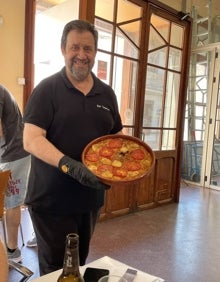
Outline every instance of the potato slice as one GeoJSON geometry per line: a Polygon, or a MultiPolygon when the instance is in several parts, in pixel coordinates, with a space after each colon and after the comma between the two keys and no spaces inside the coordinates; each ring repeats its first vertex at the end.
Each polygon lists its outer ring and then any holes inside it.
{"type": "Polygon", "coordinates": [[[122,162],[118,160],[114,160],[112,163],[112,166],[115,167],[122,167],[122,162]]]}
{"type": "Polygon", "coordinates": [[[102,157],[104,158],[101,158],[101,161],[103,164],[110,165],[112,161],[110,159],[106,158],[102,157]]]}

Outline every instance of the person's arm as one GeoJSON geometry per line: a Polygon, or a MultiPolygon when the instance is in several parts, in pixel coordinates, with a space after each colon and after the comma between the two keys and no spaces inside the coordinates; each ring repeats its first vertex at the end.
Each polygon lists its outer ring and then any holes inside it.
{"type": "Polygon", "coordinates": [[[60,159],[65,155],[60,151],[50,142],[46,139],[46,131],[43,129],[35,125],[27,123],[25,123],[24,130],[23,141],[24,149],[36,157],[49,164],[53,166],[58,167],[58,166],[60,159]]]}
{"type": "Polygon", "coordinates": [[[79,182],[83,185],[96,189],[108,189],[111,187],[108,185],[106,185],[100,182],[97,177],[80,162],[73,159],[65,155],[54,146],[51,142],[47,140],[46,135],[46,131],[43,129],[33,124],[25,123],[24,130],[23,139],[24,149],[36,157],[47,163],[51,165],[59,168],[59,170],[73,178],[79,182]]]}

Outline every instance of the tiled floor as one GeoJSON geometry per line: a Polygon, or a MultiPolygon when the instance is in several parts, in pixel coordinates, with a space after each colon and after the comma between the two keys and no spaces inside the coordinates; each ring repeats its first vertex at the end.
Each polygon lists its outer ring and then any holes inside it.
{"type": "MultiPolygon", "coordinates": [[[[192,282],[196,281],[205,282],[220,282],[220,192],[196,187],[197,188],[189,187],[184,184],[182,185],[179,204],[171,204],[161,207],[121,217],[98,223],[91,245],[90,254],[88,258],[88,262],[106,255],[119,260],[148,273],[162,277],[168,282],[192,282]]],[[[32,249],[25,246],[22,248],[23,264],[29,267],[35,273],[30,281],[34,278],[38,277],[37,248],[32,249]]],[[[22,211],[22,223],[25,242],[32,236],[32,225],[27,210],[22,211]]],[[[21,276],[13,271],[10,271],[9,282],[18,282],[21,276]]]]}

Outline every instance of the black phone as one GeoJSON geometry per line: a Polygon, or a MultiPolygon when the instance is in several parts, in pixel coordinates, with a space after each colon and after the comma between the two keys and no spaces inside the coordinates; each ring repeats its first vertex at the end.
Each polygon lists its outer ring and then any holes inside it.
{"type": "Polygon", "coordinates": [[[108,269],[104,269],[88,267],[86,269],[83,277],[85,282],[97,282],[100,278],[109,274],[109,270],[108,269]]]}

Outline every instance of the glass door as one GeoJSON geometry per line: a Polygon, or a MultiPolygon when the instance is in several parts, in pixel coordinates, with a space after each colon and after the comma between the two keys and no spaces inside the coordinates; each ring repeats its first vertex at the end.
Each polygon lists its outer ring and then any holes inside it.
{"type": "Polygon", "coordinates": [[[142,124],[142,129],[143,139],[155,150],[174,150],[176,147],[177,122],[179,107],[179,98],[181,94],[180,88],[183,50],[184,34],[184,26],[181,26],[170,19],[156,14],[153,11],[150,18],[150,24],[147,65],[145,93],[144,100],[144,110],[142,124]]]}
{"type": "MultiPolygon", "coordinates": [[[[143,183],[137,187],[136,196],[136,205],[142,208],[152,202],[172,201],[178,199],[178,188],[180,184],[180,155],[182,143],[184,114],[187,84],[190,32],[191,23],[180,19],[178,14],[166,11],[152,4],[152,1],[142,1],[132,0],[128,1],[120,0],[108,1],[96,0],[95,15],[95,24],[99,31],[99,41],[97,59],[97,64],[94,70],[98,77],[113,87],[117,96],[124,127],[124,133],[140,138],[152,147],[155,152],[156,160],[155,170],[147,180],[143,178],[143,183]]],[[[123,208],[127,208],[128,204],[126,201],[123,208]]]]}
{"type": "Polygon", "coordinates": [[[220,160],[219,155],[220,149],[220,130],[220,109],[219,80],[220,64],[219,47],[212,46],[208,48],[200,48],[192,52],[191,59],[190,74],[186,109],[184,137],[182,168],[182,178],[193,182],[196,184],[216,189],[220,184],[220,160]]]}
{"type": "Polygon", "coordinates": [[[213,76],[213,70],[210,69],[213,64],[212,63],[214,59],[214,54],[212,50],[201,50],[191,54],[190,71],[190,75],[189,79],[187,100],[186,109],[185,121],[184,140],[183,148],[182,171],[182,177],[183,179],[192,181],[196,183],[202,184],[204,177],[204,167],[202,170],[203,162],[202,161],[205,154],[205,148],[204,146],[207,121],[208,121],[207,114],[207,107],[210,108],[210,97],[208,100],[208,95],[211,89],[208,89],[208,82],[213,76]]]}

